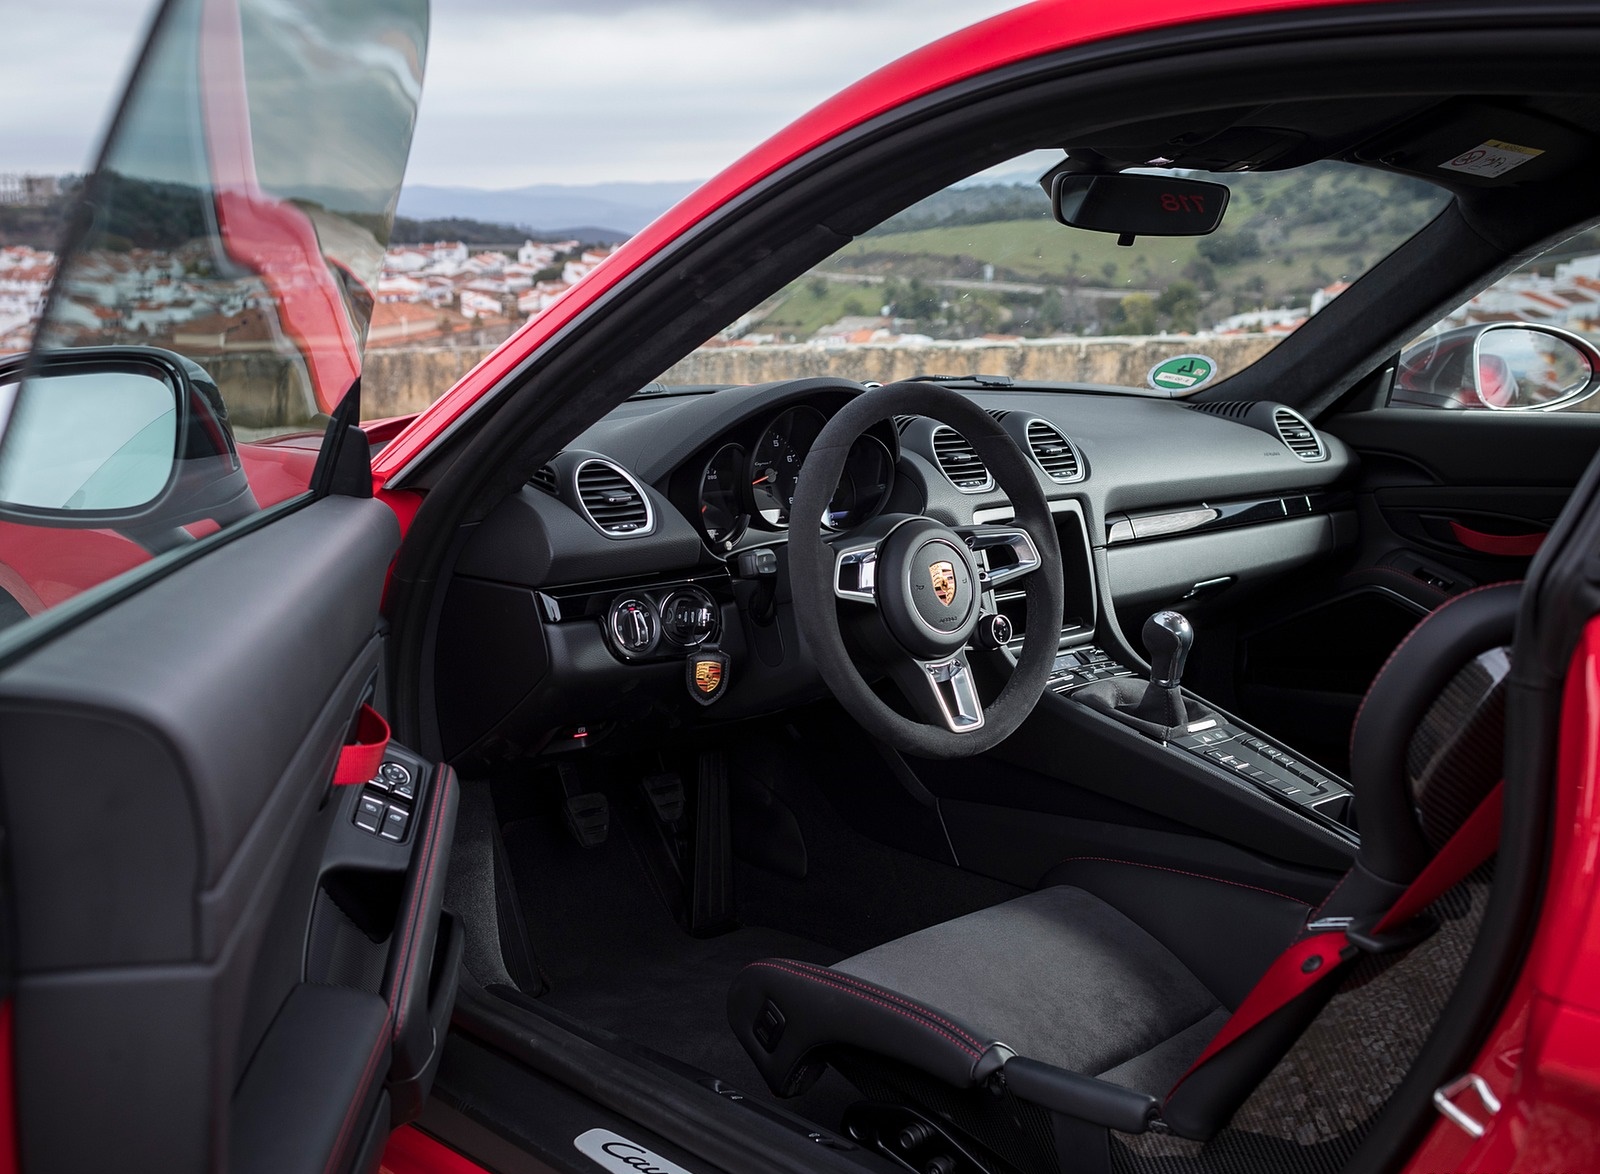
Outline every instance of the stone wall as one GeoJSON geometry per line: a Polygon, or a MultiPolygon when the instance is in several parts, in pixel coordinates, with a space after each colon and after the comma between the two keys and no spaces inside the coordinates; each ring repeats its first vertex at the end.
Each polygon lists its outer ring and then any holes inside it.
{"type": "MultiPolygon", "coordinates": [[[[694,352],[662,375],[665,384],[750,384],[806,376],[833,376],[866,381],[889,382],[915,374],[1003,374],[1021,380],[1144,386],[1147,372],[1159,361],[1182,353],[1203,353],[1217,361],[1220,378],[1248,366],[1273,346],[1274,337],[1256,335],[1221,338],[1122,338],[939,342],[908,346],[874,345],[819,347],[809,345],[709,348],[694,352]]],[[[363,383],[363,416],[369,419],[414,413],[428,406],[495,348],[482,346],[373,350],[366,355],[363,383]]],[[[268,355],[236,355],[206,362],[219,383],[236,425],[243,430],[306,417],[303,399],[280,361],[268,355]]]]}

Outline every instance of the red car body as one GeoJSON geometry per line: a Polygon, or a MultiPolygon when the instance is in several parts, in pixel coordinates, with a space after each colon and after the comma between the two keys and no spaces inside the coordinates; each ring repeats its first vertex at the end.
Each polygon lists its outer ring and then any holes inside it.
{"type": "MultiPolygon", "coordinates": [[[[1493,1033],[1473,1066],[1505,1104],[1476,1141],[1441,1118],[1407,1166],[1407,1170],[1600,1170],[1600,624],[1591,621],[1567,678],[1551,871],[1532,953],[1493,1033]]],[[[365,422],[368,437],[383,447],[373,457],[374,490],[408,526],[422,495],[403,486],[403,474],[523,363],[706,220],[813,151],[872,119],[945,87],[1030,58],[1137,32],[1324,5],[1301,0],[1041,0],[941,39],[879,70],[817,107],[731,165],[644,229],[414,418],[365,422]]],[[[237,87],[214,75],[208,78],[209,138],[223,169],[219,219],[231,252],[267,277],[293,271],[308,245],[294,212],[256,193],[247,157],[230,148],[240,134],[237,87]]],[[[11,565],[0,567],[0,583],[31,612],[49,606],[143,561],[144,551],[110,532],[81,532],[74,537],[76,559],[63,570],[58,532],[42,531],[54,553],[31,550],[29,528],[3,525],[0,536],[11,565]]],[[[314,354],[318,391],[347,382],[355,357],[325,340],[340,336],[342,307],[331,285],[285,292],[299,309],[290,331],[314,354]]],[[[252,486],[263,506],[294,496],[308,484],[317,445],[293,439],[239,446],[252,486]]],[[[456,1174],[477,1167],[409,1128],[394,1136],[385,1165],[394,1174],[456,1174]]],[[[14,1147],[0,1145],[0,1170],[13,1168],[14,1147]]],[[[9,1016],[0,1012],[0,1048],[8,1052],[9,1016]]],[[[9,1089],[0,1089],[0,1110],[10,1105],[9,1089]]]]}
{"type": "MultiPolygon", "coordinates": [[[[1441,1118],[1406,1168],[1414,1174],[1447,1170],[1600,1170],[1600,625],[1592,621],[1568,679],[1562,734],[1554,863],[1532,955],[1498,1025],[1473,1066],[1504,1102],[1482,1138],[1475,1141],[1441,1118]]],[[[1154,0],[1136,6],[1113,0],[1039,0],[941,39],[881,69],[828,100],[738,160],[623,245],[547,311],[531,321],[397,434],[373,459],[375,491],[393,502],[388,483],[536,351],[699,222],[809,152],[874,117],[949,85],[1034,56],[1145,30],[1314,6],[1301,0],[1234,0],[1225,3],[1154,0]]],[[[400,1143],[394,1174],[423,1169],[456,1170],[446,1158],[428,1167],[428,1150],[400,1143]]],[[[414,512],[414,502],[397,509],[403,525],[414,512]]]]}

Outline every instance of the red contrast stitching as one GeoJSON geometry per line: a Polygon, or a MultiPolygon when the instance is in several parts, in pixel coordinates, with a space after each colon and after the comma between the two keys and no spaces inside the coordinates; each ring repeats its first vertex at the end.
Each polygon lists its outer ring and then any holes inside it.
{"type": "Polygon", "coordinates": [[[918,1018],[910,1012],[845,985],[825,980],[819,976],[773,962],[758,962],[750,964],[751,968],[770,968],[829,987],[892,1012],[940,1036],[976,1059],[982,1058],[982,1053],[949,1033],[918,1018]]]}
{"type": "Polygon", "coordinates": [[[1239,882],[1169,867],[1112,858],[1093,856],[1081,856],[1062,859],[1057,866],[1077,861],[1100,862],[1164,871],[1258,892],[1276,897],[1309,907],[1309,903],[1299,898],[1243,882],[1239,882]]]}
{"type": "MultiPolygon", "coordinates": [[[[448,767],[441,766],[434,789],[434,807],[422,849],[429,859],[428,875],[416,891],[406,919],[401,948],[397,956],[403,959],[409,951],[417,922],[424,904],[422,896],[430,882],[434,860],[432,849],[442,816],[448,781],[448,767]]],[[[395,1037],[380,1033],[365,1065],[354,1097],[348,1107],[326,1165],[324,1174],[334,1169],[344,1148],[357,1111],[364,1100],[384,1045],[395,1037]]],[[[397,1004],[397,992],[392,990],[386,1008],[391,1014],[397,1004]]]]}
{"type": "Polygon", "coordinates": [[[1520,585],[1521,580],[1506,580],[1473,588],[1449,598],[1420,620],[1390,654],[1376,674],[1363,697],[1352,725],[1350,737],[1350,756],[1354,758],[1356,730],[1373,691],[1401,652],[1421,630],[1440,614],[1452,605],[1473,595],[1511,585],[1520,585]]]}
{"type": "MultiPolygon", "coordinates": [[[[435,870],[441,853],[434,851],[439,828],[442,824],[448,787],[451,780],[450,768],[442,766],[439,772],[434,817],[430,824],[428,843],[426,848],[428,861],[426,871],[416,899],[413,932],[427,905],[433,882],[435,870]]],[[[417,960],[413,960],[407,967],[397,998],[392,1007],[403,1014],[410,988],[420,968],[417,960]]],[[[398,1039],[402,1025],[397,1015],[392,1038],[398,1039]]],[[[414,931],[407,945],[407,954],[416,946],[414,931]]]]}
{"type": "Polygon", "coordinates": [[[1344,874],[1320,904],[1316,907],[1315,914],[1320,914],[1331,902],[1338,892],[1354,873],[1354,868],[1344,874]]]}
{"type": "Polygon", "coordinates": [[[853,985],[870,993],[879,995],[938,1022],[981,1050],[985,1045],[957,1025],[944,1019],[922,1004],[882,988],[848,973],[794,960],[785,960],[788,964],[804,968],[814,973],[819,972],[853,985]]]}

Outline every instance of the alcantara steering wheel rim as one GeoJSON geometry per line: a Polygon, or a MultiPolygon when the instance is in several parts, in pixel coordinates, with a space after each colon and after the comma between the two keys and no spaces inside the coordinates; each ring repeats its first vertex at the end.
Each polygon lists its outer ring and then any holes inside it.
{"type": "Polygon", "coordinates": [[[902,751],[928,758],[965,757],[988,750],[1013,733],[1032,711],[1047,686],[1057,650],[1064,589],[1059,543],[1047,500],[1028,457],[989,414],[958,393],[929,383],[896,383],[863,392],[828,422],[803,461],[790,514],[788,558],[796,621],[825,682],[843,706],[868,732],[902,751]],[[915,514],[875,520],[842,535],[825,535],[819,524],[841,476],[851,444],[876,422],[900,414],[925,416],[956,429],[977,452],[1013,505],[1014,521],[1002,526],[955,525],[915,514]],[[984,595],[1002,576],[1022,583],[1028,616],[1047,618],[1027,625],[1017,665],[993,702],[978,702],[964,645],[976,624],[984,595]],[[926,720],[916,721],[897,713],[871,689],[846,648],[838,614],[840,600],[873,604],[888,639],[882,665],[926,720]],[[1011,561],[991,573],[979,551],[1003,547],[1011,561]]]}

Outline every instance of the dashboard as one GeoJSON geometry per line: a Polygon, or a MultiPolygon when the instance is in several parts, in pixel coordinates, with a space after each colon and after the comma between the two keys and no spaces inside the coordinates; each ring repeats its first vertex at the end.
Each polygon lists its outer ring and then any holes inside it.
{"type": "MultiPolygon", "coordinates": [[[[830,417],[865,389],[849,380],[812,378],[763,385],[636,396],[590,427],[475,528],[461,551],[440,618],[438,673],[451,684],[438,709],[446,755],[491,761],[567,749],[617,729],[691,724],[774,712],[824,695],[795,624],[787,584],[786,542],[796,484],[814,443],[830,417]],[[684,684],[702,652],[726,658],[727,686],[709,706],[684,684]]],[[[1199,410],[1171,400],[1102,390],[1029,388],[966,390],[1028,454],[1057,521],[1068,591],[1060,647],[1106,641],[1118,608],[1162,607],[1207,592],[1235,590],[1314,562],[1355,541],[1354,511],[1339,486],[1354,462],[1348,449],[1280,404],[1211,404],[1199,410]]],[[[922,514],[953,526],[1007,520],[1011,505],[962,436],[932,419],[912,416],[881,420],[855,441],[820,527],[846,532],[884,513],[922,514]]],[[[1019,639],[1029,619],[1003,596],[987,604],[1011,617],[1019,639]]]]}

